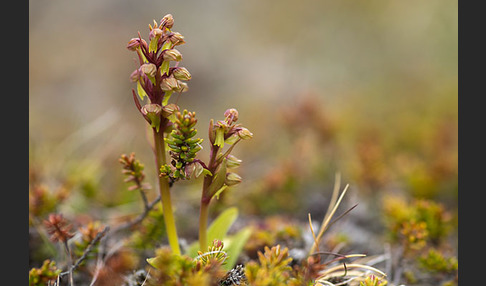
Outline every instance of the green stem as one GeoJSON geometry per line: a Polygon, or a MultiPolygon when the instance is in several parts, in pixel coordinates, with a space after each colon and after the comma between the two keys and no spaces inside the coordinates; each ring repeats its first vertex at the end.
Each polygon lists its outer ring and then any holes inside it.
{"type": "Polygon", "coordinates": [[[207,242],[207,226],[208,216],[209,206],[209,202],[205,202],[201,201],[200,213],[199,220],[199,247],[202,252],[206,251],[208,245],[207,242]]]}
{"type": "MultiPolygon", "coordinates": [[[[158,176],[159,180],[159,189],[161,197],[161,200],[163,211],[164,220],[169,243],[172,250],[175,254],[179,255],[181,254],[173,212],[172,208],[170,191],[168,179],[163,177],[158,176]]],[[[163,137],[164,128],[160,128],[158,133],[155,128],[153,128],[154,138],[155,153],[157,166],[157,173],[161,166],[166,164],[164,135],[163,137]]]]}
{"type": "Polygon", "coordinates": [[[207,226],[209,209],[209,205],[212,198],[213,194],[209,194],[209,188],[213,180],[215,171],[218,165],[216,158],[218,153],[220,149],[217,145],[212,145],[210,152],[210,160],[208,166],[209,171],[211,172],[212,176],[207,175],[204,177],[203,188],[201,198],[200,212],[199,223],[199,240],[200,250],[204,252],[208,248],[207,239],[207,226]]]}

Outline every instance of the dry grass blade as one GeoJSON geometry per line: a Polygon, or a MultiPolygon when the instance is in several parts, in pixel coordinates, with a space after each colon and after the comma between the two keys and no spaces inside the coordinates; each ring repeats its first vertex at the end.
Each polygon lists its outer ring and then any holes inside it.
{"type": "Polygon", "coordinates": [[[353,281],[357,283],[360,281],[362,281],[371,273],[380,275],[379,279],[382,279],[386,277],[386,274],[378,269],[371,266],[357,263],[351,263],[353,264],[340,265],[329,268],[322,272],[320,277],[316,281],[316,282],[327,285],[345,285],[340,283],[334,284],[329,282],[328,280],[334,277],[339,277],[343,278],[344,274],[349,279],[343,282],[349,283],[353,281]]]}
{"type": "Polygon", "coordinates": [[[335,174],[335,182],[331,198],[329,206],[324,217],[324,219],[329,216],[329,215],[331,211],[331,206],[333,206],[336,202],[340,188],[341,182],[341,176],[339,172],[335,174]]]}
{"type": "MultiPolygon", "coordinates": [[[[323,220],[318,233],[317,237],[315,237],[315,241],[309,252],[309,256],[310,255],[315,252],[315,251],[319,244],[326,229],[328,228],[330,220],[335,213],[348,189],[349,185],[350,184],[347,184],[337,200],[334,203],[334,199],[332,199],[327,212],[323,220]]],[[[337,180],[333,192],[333,198],[336,197],[339,190],[340,181],[340,177],[338,175],[336,176],[337,180]]]]}

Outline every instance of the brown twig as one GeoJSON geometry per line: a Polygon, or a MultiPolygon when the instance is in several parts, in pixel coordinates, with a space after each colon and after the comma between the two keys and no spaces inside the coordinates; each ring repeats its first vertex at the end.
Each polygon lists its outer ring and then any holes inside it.
{"type": "Polygon", "coordinates": [[[118,226],[111,231],[111,233],[115,233],[125,229],[130,228],[139,223],[144,219],[153,208],[160,200],[161,198],[160,193],[157,198],[154,201],[149,204],[145,204],[145,201],[144,203],[145,205],[143,213],[141,214],[136,218],[132,220],[118,226]]]}
{"type": "Polygon", "coordinates": [[[338,217],[331,221],[329,223],[327,227],[327,229],[329,229],[331,225],[332,225],[340,219],[350,212],[356,207],[359,205],[357,204],[354,205],[338,217]]]}
{"type": "Polygon", "coordinates": [[[60,273],[59,276],[64,276],[64,275],[72,273],[87,257],[96,243],[101,240],[101,238],[105,236],[109,230],[109,226],[106,226],[102,231],[98,233],[95,237],[89,244],[84,251],[81,257],[76,261],[74,265],[71,265],[70,269],[68,271],[60,273]]]}
{"type": "Polygon", "coordinates": [[[74,265],[73,267],[72,260],[73,260],[72,257],[70,249],[68,245],[67,240],[64,240],[63,243],[64,246],[66,251],[67,257],[68,255],[69,270],[64,273],[69,275],[70,286],[74,286],[73,273],[74,265]]]}

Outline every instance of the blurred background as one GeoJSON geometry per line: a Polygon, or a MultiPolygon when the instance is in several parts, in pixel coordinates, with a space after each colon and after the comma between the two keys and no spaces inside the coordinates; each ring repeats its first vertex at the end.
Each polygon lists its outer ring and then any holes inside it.
{"type": "MultiPolygon", "coordinates": [[[[135,86],[128,78],[137,65],[136,54],[126,49],[127,42],[140,32],[143,38],[148,39],[148,26],[170,12],[176,21],[172,30],[184,35],[186,44],[178,47],[184,57],[182,63],[192,74],[188,92],[172,98],[181,108],[197,112],[199,135],[207,143],[207,127],[210,119],[220,120],[228,107],[239,110],[239,121],[254,133],[254,139],[240,143],[234,152],[243,162],[238,172],[244,181],[230,190],[216,204],[235,205],[247,216],[286,214],[306,222],[308,213],[318,220],[324,216],[337,173],[341,175],[341,185],[350,184],[348,204],[360,203],[354,211],[359,216],[374,216],[384,195],[399,194],[409,198],[425,198],[443,203],[451,213],[457,209],[458,53],[458,1],[443,0],[419,1],[328,1],[246,0],[203,1],[93,0],[77,1],[37,0],[29,2],[29,151],[31,179],[40,181],[51,189],[68,188],[70,195],[63,206],[66,213],[87,213],[109,221],[121,213],[140,211],[141,203],[138,194],[127,191],[118,161],[120,154],[133,152],[146,167],[147,182],[155,186],[154,165],[146,134],[146,124],[134,106],[131,91],[135,86]]],[[[197,211],[200,185],[195,182],[183,182],[173,187],[176,212],[197,211]]],[[[187,218],[188,235],[197,231],[197,219],[187,218]]],[[[206,160],[208,147],[201,152],[202,159],[206,160]]]]}

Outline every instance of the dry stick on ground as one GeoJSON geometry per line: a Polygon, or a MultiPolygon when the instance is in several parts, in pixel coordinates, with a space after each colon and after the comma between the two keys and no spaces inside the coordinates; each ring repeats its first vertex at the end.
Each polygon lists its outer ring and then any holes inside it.
{"type": "Polygon", "coordinates": [[[87,256],[94,246],[109,230],[109,226],[106,226],[102,231],[97,234],[93,240],[92,240],[84,251],[81,257],[74,264],[70,266],[69,270],[61,273],[58,275],[61,277],[69,273],[71,277],[73,271],[87,258],[87,256]]]}

